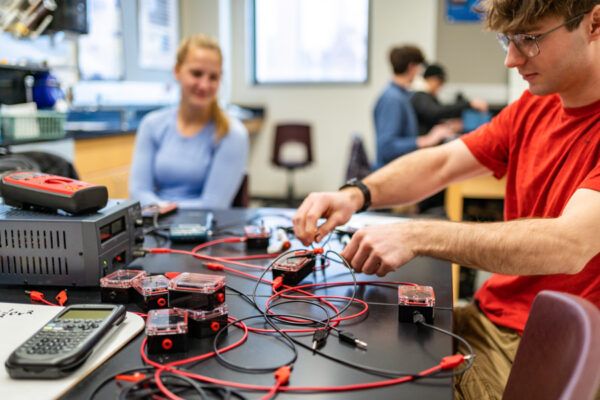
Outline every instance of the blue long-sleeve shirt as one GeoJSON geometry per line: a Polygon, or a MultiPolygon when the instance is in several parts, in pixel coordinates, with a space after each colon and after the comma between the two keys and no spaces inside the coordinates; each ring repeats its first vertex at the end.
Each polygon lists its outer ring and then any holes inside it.
{"type": "Polygon", "coordinates": [[[248,154],[248,134],[241,122],[230,117],[230,131],[216,144],[216,128],[213,121],[209,121],[197,134],[191,137],[183,137],[179,132],[176,125],[177,117],[177,106],[155,111],[144,117],[137,132],[131,170],[129,186],[131,199],[139,200],[142,205],[155,203],[159,201],[170,201],[177,202],[180,208],[229,208],[245,174],[248,154]]]}
{"type": "Polygon", "coordinates": [[[416,115],[410,101],[410,92],[393,82],[388,85],[379,98],[374,109],[374,116],[376,135],[376,168],[380,168],[400,156],[411,152],[417,149],[418,123],[416,115]]]}

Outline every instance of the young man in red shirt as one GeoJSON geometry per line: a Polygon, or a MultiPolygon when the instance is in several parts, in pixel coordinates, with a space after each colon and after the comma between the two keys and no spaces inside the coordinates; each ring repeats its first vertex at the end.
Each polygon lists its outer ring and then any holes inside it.
{"type": "Polygon", "coordinates": [[[505,66],[517,69],[529,86],[520,99],[508,106],[490,123],[473,132],[445,145],[416,151],[398,159],[363,180],[332,193],[313,193],[306,198],[294,217],[295,234],[305,244],[319,240],[336,226],[345,223],[354,212],[371,207],[385,207],[416,202],[455,182],[483,175],[506,176],[505,221],[496,223],[463,223],[429,220],[419,220],[360,229],[342,253],[356,271],[383,276],[421,254],[496,273],[475,294],[476,303],[454,310],[455,331],[467,337],[477,352],[475,366],[455,381],[456,397],[468,399],[496,399],[501,397],[533,299],[540,290],[547,289],[571,293],[587,299],[600,307],[600,241],[597,234],[600,223],[600,0],[486,0],[480,6],[486,13],[486,27],[499,32],[498,38],[507,52],[505,66]],[[317,219],[322,217],[328,220],[317,229],[317,219]]]}

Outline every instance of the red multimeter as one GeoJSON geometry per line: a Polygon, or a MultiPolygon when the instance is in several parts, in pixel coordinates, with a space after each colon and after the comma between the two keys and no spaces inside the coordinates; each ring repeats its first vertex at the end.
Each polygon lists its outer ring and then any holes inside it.
{"type": "Polygon", "coordinates": [[[11,206],[23,208],[36,207],[55,210],[60,209],[75,214],[96,211],[105,206],[108,200],[108,191],[106,187],[92,184],[60,176],[31,171],[22,171],[18,172],[8,172],[0,177],[0,195],[4,198],[4,203],[11,206]]]}

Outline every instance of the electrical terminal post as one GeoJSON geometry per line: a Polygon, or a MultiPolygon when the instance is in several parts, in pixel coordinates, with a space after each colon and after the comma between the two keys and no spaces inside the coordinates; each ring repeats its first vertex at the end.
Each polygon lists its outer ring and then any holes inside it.
{"type": "Polygon", "coordinates": [[[352,345],[361,349],[366,350],[368,346],[366,342],[359,340],[353,333],[346,331],[341,331],[338,333],[340,341],[342,341],[352,345]]]}

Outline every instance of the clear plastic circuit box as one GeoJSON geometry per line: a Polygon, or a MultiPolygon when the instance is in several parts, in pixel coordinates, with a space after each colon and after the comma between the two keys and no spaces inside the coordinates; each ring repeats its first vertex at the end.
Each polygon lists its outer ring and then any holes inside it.
{"type": "Polygon", "coordinates": [[[212,310],[185,310],[188,312],[188,316],[190,320],[192,319],[197,321],[210,320],[218,317],[227,316],[228,314],[228,308],[227,304],[222,304],[222,305],[212,310]]]}
{"type": "MultiPolygon", "coordinates": [[[[189,321],[188,319],[189,327],[189,331],[192,336],[199,338],[213,336],[228,324],[228,308],[227,304],[223,304],[212,310],[188,310],[189,321]]],[[[225,331],[221,333],[227,333],[225,331]]]]}
{"type": "Polygon", "coordinates": [[[170,280],[163,275],[154,275],[141,278],[134,282],[134,287],[137,292],[144,296],[148,296],[157,294],[162,293],[168,293],[168,289],[170,280]]]}
{"type": "Polygon", "coordinates": [[[252,249],[265,249],[268,247],[271,235],[270,230],[263,225],[246,225],[244,228],[244,234],[246,238],[246,244],[247,248],[252,249]]]}
{"type": "Polygon", "coordinates": [[[273,263],[272,271],[273,279],[281,276],[283,285],[296,285],[300,282],[314,270],[315,263],[316,259],[313,253],[311,256],[293,256],[277,260],[273,263]]]}
{"type": "Polygon", "coordinates": [[[292,272],[296,272],[300,270],[308,263],[314,258],[310,257],[296,256],[295,257],[291,257],[282,260],[278,260],[273,266],[273,268],[281,271],[292,272]]]}
{"type": "Polygon", "coordinates": [[[194,291],[204,293],[212,293],[224,287],[227,279],[223,276],[185,272],[175,277],[170,282],[168,288],[170,290],[194,291]]]}
{"type": "Polygon", "coordinates": [[[156,310],[150,310],[148,314],[145,331],[147,337],[148,353],[156,353],[181,352],[187,350],[188,316],[186,310],[172,309],[160,309],[156,310]]]}
{"type": "Polygon", "coordinates": [[[172,334],[186,334],[188,331],[188,315],[186,310],[182,309],[161,309],[157,310],[150,310],[148,314],[145,331],[147,336],[156,336],[172,334]]]}
{"type": "Polygon", "coordinates": [[[409,285],[400,285],[398,288],[398,304],[399,312],[398,317],[400,322],[406,322],[413,323],[415,320],[415,316],[419,313],[423,315],[427,323],[433,323],[435,299],[433,288],[431,286],[409,285]]]}
{"type": "Polygon", "coordinates": [[[134,293],[132,287],[136,281],[146,276],[146,272],[142,270],[137,270],[133,269],[127,270],[121,269],[115,271],[100,279],[100,285],[101,301],[105,303],[110,303],[125,304],[130,302],[134,293]]]}
{"type": "Polygon", "coordinates": [[[417,286],[407,285],[400,285],[398,289],[398,305],[405,305],[426,306],[433,307],[435,304],[435,298],[432,286],[423,286],[415,285],[417,286]]]}
{"type": "Polygon", "coordinates": [[[121,288],[129,288],[133,286],[135,280],[146,276],[146,272],[142,270],[136,270],[132,269],[128,270],[123,269],[119,269],[111,273],[100,279],[100,287],[121,288]]]}
{"type": "Polygon", "coordinates": [[[194,273],[182,273],[171,280],[169,287],[169,291],[168,298],[170,307],[177,307],[192,310],[212,310],[225,302],[225,286],[226,280],[224,276],[213,275],[194,273]]]}
{"type": "Polygon", "coordinates": [[[139,279],[134,282],[134,288],[138,295],[139,303],[140,307],[147,311],[151,309],[164,308],[168,306],[168,288],[170,280],[163,275],[153,275],[151,276],[147,276],[139,279]]]}

